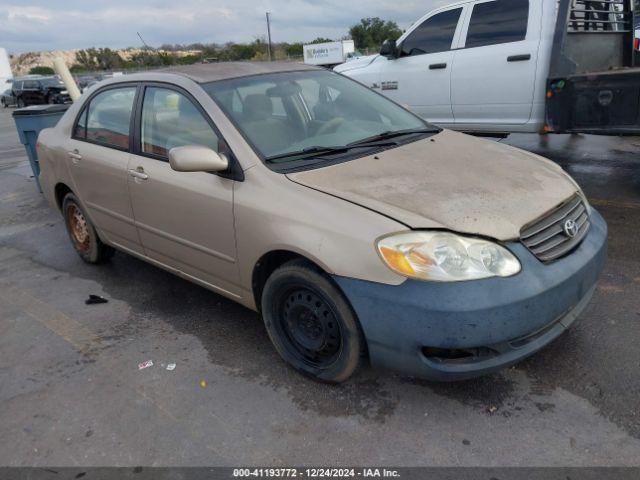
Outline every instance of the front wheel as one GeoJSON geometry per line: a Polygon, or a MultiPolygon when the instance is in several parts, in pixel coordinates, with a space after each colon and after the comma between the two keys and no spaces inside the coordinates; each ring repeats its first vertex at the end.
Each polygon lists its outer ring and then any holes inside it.
{"type": "Polygon", "coordinates": [[[268,279],[263,292],[261,304],[265,325],[270,338],[281,357],[300,372],[317,380],[330,383],[338,383],[347,380],[355,371],[359,365],[364,342],[357,319],[345,297],[328,277],[308,263],[301,261],[292,261],[277,269],[268,279]]]}
{"type": "Polygon", "coordinates": [[[81,258],[87,263],[96,264],[102,263],[112,257],[114,252],[113,248],[103,243],[98,236],[93,225],[86,215],[77,198],[74,194],[69,193],[64,197],[62,209],[66,228],[74,248],[81,258]]]}

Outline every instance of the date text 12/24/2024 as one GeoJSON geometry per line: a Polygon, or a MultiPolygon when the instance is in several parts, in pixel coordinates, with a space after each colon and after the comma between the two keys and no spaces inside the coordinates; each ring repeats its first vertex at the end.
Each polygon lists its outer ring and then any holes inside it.
{"type": "Polygon", "coordinates": [[[240,468],[233,470],[233,477],[240,478],[244,477],[249,478],[253,477],[274,478],[360,478],[397,478],[401,476],[397,470],[382,468],[282,468],[240,468]]]}

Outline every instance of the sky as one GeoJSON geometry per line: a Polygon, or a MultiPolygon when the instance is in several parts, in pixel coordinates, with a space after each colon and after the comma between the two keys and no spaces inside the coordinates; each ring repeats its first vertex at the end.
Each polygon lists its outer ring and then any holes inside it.
{"type": "Polygon", "coordinates": [[[147,44],[157,47],[165,43],[202,43],[249,42],[260,36],[266,36],[265,11],[272,13],[272,38],[274,42],[310,41],[318,37],[339,38],[347,34],[349,27],[364,17],[373,16],[395,21],[404,29],[433,7],[452,2],[452,0],[201,0],[69,0],[65,1],[55,0],[0,0],[0,46],[12,53],[48,50],[62,50],[95,47],[123,48],[142,45],[136,33],[140,32],[147,44]]]}

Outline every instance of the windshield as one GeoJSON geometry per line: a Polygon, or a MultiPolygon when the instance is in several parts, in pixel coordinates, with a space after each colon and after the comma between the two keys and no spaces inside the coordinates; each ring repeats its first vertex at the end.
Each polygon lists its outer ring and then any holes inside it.
{"type": "Polygon", "coordinates": [[[203,88],[226,112],[262,157],[275,162],[289,161],[297,158],[293,154],[341,147],[401,131],[411,132],[437,129],[384,97],[353,81],[329,71],[314,71],[288,72],[240,78],[203,84],[203,88]]]}

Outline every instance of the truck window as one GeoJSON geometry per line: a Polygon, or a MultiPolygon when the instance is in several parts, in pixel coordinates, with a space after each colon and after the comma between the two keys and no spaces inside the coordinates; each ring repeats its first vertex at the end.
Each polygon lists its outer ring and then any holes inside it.
{"type": "Polygon", "coordinates": [[[457,8],[434,15],[426,20],[412,32],[408,36],[401,44],[401,56],[410,56],[434,53],[451,50],[453,40],[458,22],[463,8],[457,8]]]}
{"type": "Polygon", "coordinates": [[[467,36],[465,48],[469,48],[521,41],[526,38],[528,20],[529,0],[498,0],[474,5],[467,36]]]}

